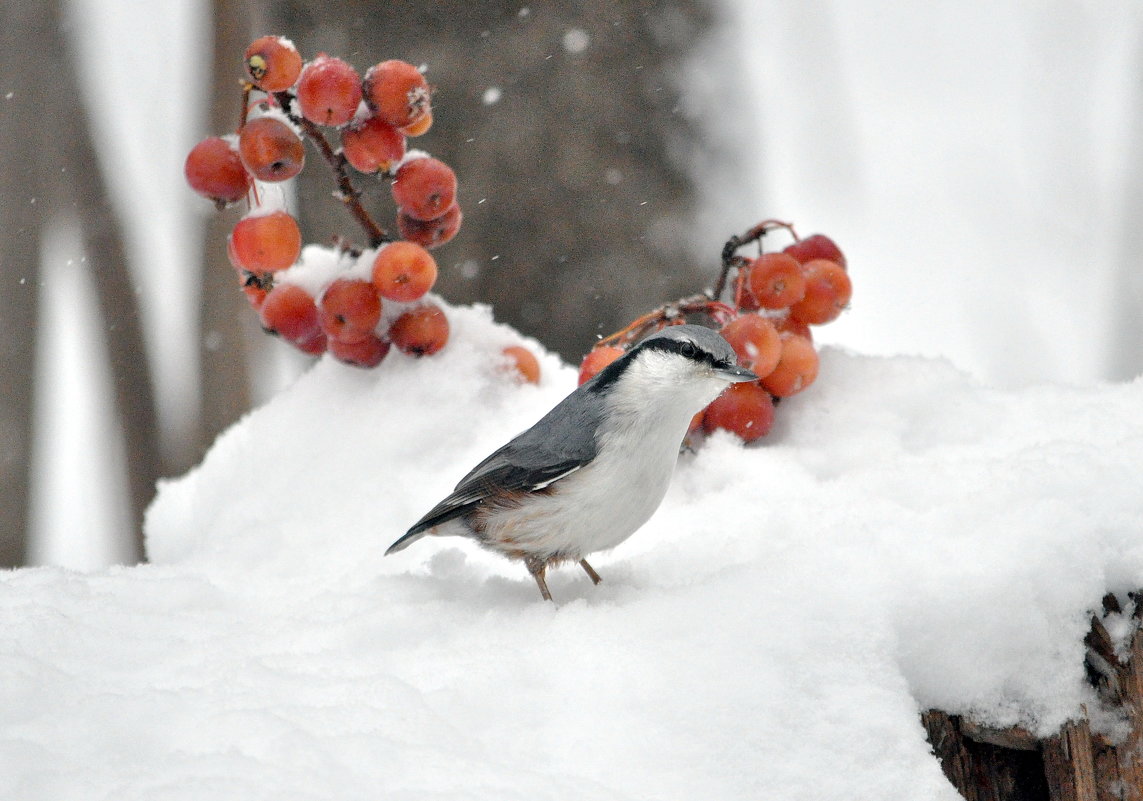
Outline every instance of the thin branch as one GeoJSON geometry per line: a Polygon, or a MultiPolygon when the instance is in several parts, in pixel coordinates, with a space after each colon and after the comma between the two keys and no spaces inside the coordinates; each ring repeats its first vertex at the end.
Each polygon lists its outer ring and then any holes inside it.
{"type": "Polygon", "coordinates": [[[376,247],[387,242],[395,241],[393,237],[376,223],[360,202],[361,194],[353,184],[347,169],[347,161],[342,153],[334,151],[323,133],[314,123],[302,116],[294,113],[291,107],[293,96],[288,90],[272,94],[281,109],[292,122],[300,127],[305,135],[315,146],[334,173],[338,188],[336,195],[344,204],[364,231],[368,239],[370,247],[376,247]]]}
{"type": "MultiPolygon", "coordinates": [[[[753,242],[759,241],[770,231],[780,228],[787,230],[797,241],[798,237],[794,229],[793,224],[773,219],[768,219],[759,223],[740,236],[732,236],[724,246],[722,253],[722,268],[713,293],[714,298],[719,298],[725,289],[730,270],[735,269],[741,271],[748,264],[748,260],[736,254],[740,248],[753,242]]],[[[736,293],[736,305],[738,300],[736,293]]]]}

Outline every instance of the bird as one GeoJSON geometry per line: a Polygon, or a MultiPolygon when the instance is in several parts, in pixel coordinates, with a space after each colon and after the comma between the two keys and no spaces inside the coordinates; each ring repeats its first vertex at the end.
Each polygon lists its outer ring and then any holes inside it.
{"type": "Polygon", "coordinates": [[[451,493],[432,508],[387,549],[386,556],[401,551],[426,535],[470,537],[483,547],[524,563],[546,601],[553,600],[545,578],[549,568],[576,561],[595,585],[602,579],[585,558],[593,553],[610,549],[627,539],[649,519],[665,495],[692,418],[732,383],[757,380],[755,373],[738,365],[735,351],[720,334],[704,326],[679,323],[648,336],[563,399],[538,422],[484,459],[462,478],[451,493]]]}

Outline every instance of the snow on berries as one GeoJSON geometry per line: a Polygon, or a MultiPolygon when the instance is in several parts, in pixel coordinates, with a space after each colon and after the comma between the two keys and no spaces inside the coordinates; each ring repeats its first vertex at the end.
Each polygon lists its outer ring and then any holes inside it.
{"type": "MultiPolygon", "coordinates": [[[[439,273],[430,251],[454,238],[464,217],[456,200],[457,178],[450,166],[424,152],[407,153],[406,137],[423,135],[432,127],[432,89],[416,66],[397,60],[382,61],[366,70],[363,78],[349,62],[321,52],[307,63],[292,42],[280,36],[263,36],[253,41],[242,56],[245,79],[240,117],[233,135],[209,137],[194,145],[183,169],[189,187],[221,208],[244,201],[248,212],[236,224],[226,242],[227,256],[239,275],[238,285],[266,331],[314,357],[327,352],[348,365],[367,368],[380,364],[392,347],[412,356],[433,355],[447,344],[450,329],[443,309],[426,298],[439,273]],[[335,249],[305,244],[297,220],[284,205],[285,194],[274,187],[297,176],[307,165],[307,141],[330,171],[338,196],[368,238],[362,247],[343,238],[335,249]],[[394,199],[396,236],[378,224],[353,182],[362,180],[389,181],[394,199]]],[[[538,380],[538,361],[516,352],[517,372],[527,380],[538,380]]]]}

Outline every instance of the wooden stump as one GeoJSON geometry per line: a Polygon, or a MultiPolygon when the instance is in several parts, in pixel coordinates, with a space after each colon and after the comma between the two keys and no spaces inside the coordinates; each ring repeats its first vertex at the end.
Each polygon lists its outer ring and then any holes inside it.
{"type": "Polygon", "coordinates": [[[1118,653],[1102,618],[1123,612],[1116,596],[1103,597],[1103,615],[1093,615],[1086,641],[1087,651],[1085,662],[1089,679],[1106,705],[1120,710],[1130,729],[1121,740],[1112,741],[1102,734],[1092,732],[1088,715],[1070,722],[1054,735],[1040,740],[1021,728],[998,730],[981,726],[968,719],[933,709],[921,714],[928,737],[947,777],[967,801],[1143,801],[1143,631],[1139,626],[1143,608],[1143,594],[1132,594],[1134,630],[1127,653],[1118,653]]]}

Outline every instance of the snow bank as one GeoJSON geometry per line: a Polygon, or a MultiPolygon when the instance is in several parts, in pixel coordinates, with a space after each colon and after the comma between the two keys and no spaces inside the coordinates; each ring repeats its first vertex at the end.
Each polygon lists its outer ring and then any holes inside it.
{"type": "Polygon", "coordinates": [[[373,372],[321,360],[291,388],[222,435],[199,468],[163,485],[146,521],[151,565],[86,574],[39,568],[0,573],[0,797],[16,799],[658,799],[662,798],[955,799],[926,743],[917,712],[931,706],[1048,732],[1092,699],[1082,679],[1082,634],[1103,593],[1143,588],[1143,502],[1137,484],[1143,457],[1143,384],[994,391],[937,360],[865,357],[827,348],[817,386],[779,406],[777,428],[760,448],[717,435],[682,460],[668,499],[647,526],[615,552],[592,559],[605,581],[595,588],[576,569],[559,570],[548,580],[559,605],[544,604],[524,569],[457,540],[428,540],[385,560],[380,554],[478,459],[537,418],[574,386],[574,371],[546,355],[541,386],[520,386],[496,369],[499,349],[520,339],[481,308],[451,310],[455,338],[440,356],[418,361],[394,353],[373,372]]]}

